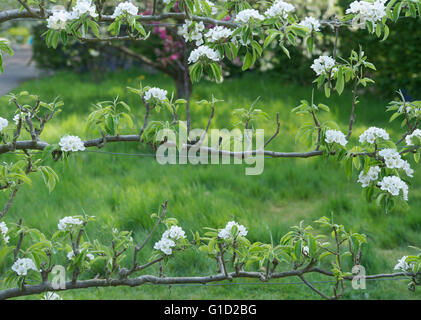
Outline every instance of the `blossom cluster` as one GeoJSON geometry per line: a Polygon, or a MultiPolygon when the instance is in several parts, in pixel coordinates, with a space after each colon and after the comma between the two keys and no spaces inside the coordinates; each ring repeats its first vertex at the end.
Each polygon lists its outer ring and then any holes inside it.
{"type": "Polygon", "coordinates": [[[28,117],[28,114],[24,112],[20,112],[14,115],[16,116],[13,117],[13,121],[14,121],[17,126],[19,122],[19,120],[24,120],[27,115],[28,117]]]}
{"type": "Polygon", "coordinates": [[[415,144],[413,140],[412,140],[414,137],[419,139],[421,142],[421,130],[419,129],[417,129],[413,131],[412,134],[409,135],[405,137],[407,145],[413,145],[415,144]]]}
{"type": "Polygon", "coordinates": [[[256,21],[261,20],[259,21],[264,20],[264,16],[263,16],[255,9],[246,9],[241,11],[239,11],[234,20],[234,22],[241,23],[248,23],[252,19],[256,21]]]}
{"type": "Polygon", "coordinates": [[[360,135],[359,140],[360,143],[367,142],[370,144],[374,144],[377,138],[381,138],[385,140],[389,140],[389,134],[383,129],[375,127],[370,127],[360,135]]]}
{"type": "Polygon", "coordinates": [[[408,188],[407,184],[398,177],[396,176],[386,176],[378,184],[381,189],[388,192],[394,196],[398,196],[400,192],[401,190],[402,192],[403,198],[404,200],[408,200],[408,188]]]}
{"type": "Polygon", "coordinates": [[[200,21],[201,22],[196,22],[194,23],[193,30],[189,31],[189,30],[193,24],[193,21],[191,20],[186,19],[184,24],[182,26],[180,32],[181,34],[184,38],[186,42],[193,41],[195,41],[197,47],[204,43],[203,38],[203,32],[205,29],[205,25],[200,21]]]}
{"type": "Polygon", "coordinates": [[[280,17],[284,19],[287,19],[289,13],[296,9],[295,8],[292,4],[285,2],[281,0],[276,0],[270,8],[266,10],[265,15],[270,18],[280,17]]]}
{"type": "Polygon", "coordinates": [[[406,261],[407,257],[408,256],[404,256],[400,259],[398,259],[398,263],[395,265],[394,270],[400,270],[405,272],[413,268],[413,263],[408,264],[406,261]]]}
{"type": "Polygon", "coordinates": [[[210,42],[214,42],[219,41],[219,40],[228,38],[232,35],[233,31],[227,28],[220,26],[216,26],[208,31],[205,35],[205,36],[209,43],[210,42]]]}
{"type": "Polygon", "coordinates": [[[207,57],[207,59],[214,61],[220,61],[220,57],[219,52],[205,45],[202,45],[196,49],[191,52],[188,61],[189,64],[197,62],[201,57],[207,57]]]}
{"type": "Polygon", "coordinates": [[[59,147],[60,146],[62,151],[66,152],[70,152],[70,151],[74,152],[79,151],[84,151],[85,149],[84,142],[77,136],[65,135],[67,136],[62,137],[59,143],[59,147]]]}
{"type": "Polygon", "coordinates": [[[390,148],[386,148],[379,151],[379,155],[384,158],[386,166],[391,169],[403,169],[406,173],[408,176],[412,177],[414,171],[411,169],[409,163],[405,160],[402,159],[399,153],[394,149],[390,148]]]}
{"type": "Polygon", "coordinates": [[[0,222],[0,232],[2,236],[4,241],[6,242],[4,243],[8,243],[10,238],[11,237],[7,236],[8,230],[9,230],[5,222],[0,222]]]}
{"type": "Polygon", "coordinates": [[[242,236],[244,237],[246,236],[248,232],[246,228],[242,225],[241,225],[234,221],[229,221],[231,222],[228,222],[224,229],[220,230],[220,232],[218,234],[219,237],[226,240],[234,238],[238,236],[242,236]],[[237,232],[234,235],[231,233],[234,226],[237,228],[237,232]]]}
{"type": "Polygon", "coordinates": [[[311,64],[311,69],[313,69],[317,75],[325,74],[329,74],[331,71],[334,72],[336,71],[335,65],[336,63],[335,59],[329,56],[320,56],[319,58],[315,59],[312,65],[311,64]]]}
{"type": "Polygon", "coordinates": [[[346,137],[341,131],[335,130],[327,130],[325,134],[326,136],[325,141],[328,143],[337,143],[343,146],[345,146],[347,143],[346,137]]]}
{"type": "MultiPolygon", "coordinates": [[[[67,259],[70,260],[71,260],[76,256],[74,251],[73,250],[67,253],[67,259]]],[[[94,259],[94,255],[90,253],[87,253],[86,256],[89,260],[93,260],[94,259]]]]}
{"type": "Polygon", "coordinates": [[[371,181],[376,181],[381,170],[379,166],[373,166],[375,167],[370,167],[366,174],[364,174],[364,171],[361,171],[359,177],[358,182],[361,183],[363,188],[365,188],[369,186],[371,181]]]}
{"type": "Polygon", "coordinates": [[[72,227],[80,225],[84,224],[83,223],[83,221],[77,218],[76,218],[69,216],[60,220],[58,224],[58,229],[61,231],[67,231],[72,229],[72,227]]]}
{"type": "Polygon", "coordinates": [[[47,24],[48,28],[56,30],[64,30],[68,22],[69,21],[78,19],[86,14],[94,18],[98,17],[95,6],[92,2],[92,0],[78,0],[76,4],[73,8],[71,12],[68,12],[64,10],[53,10],[52,14],[47,18],[47,24]]]}
{"type": "Polygon", "coordinates": [[[176,226],[172,226],[172,227],[164,232],[161,239],[157,242],[155,243],[154,248],[156,250],[162,251],[165,255],[170,255],[172,254],[172,250],[176,245],[175,240],[185,239],[185,233],[182,229],[181,227],[176,226]]]}
{"type": "Polygon", "coordinates": [[[385,4],[387,0],[375,0],[374,2],[362,1],[355,1],[351,3],[349,8],[346,10],[346,14],[356,14],[358,19],[363,23],[367,21],[371,22],[375,26],[377,22],[381,21],[386,15],[386,8],[385,4]]]}
{"type": "Polygon", "coordinates": [[[115,19],[117,17],[122,16],[126,14],[130,15],[135,16],[138,14],[139,9],[129,1],[125,1],[127,2],[119,3],[118,5],[115,9],[113,14],[112,17],[113,18],[115,19]]]}
{"type": "Polygon", "coordinates": [[[146,91],[144,97],[145,101],[149,102],[153,99],[157,99],[158,101],[163,102],[167,99],[167,91],[159,88],[153,87],[146,91]]]}
{"type": "Polygon", "coordinates": [[[19,260],[18,258],[12,266],[11,269],[15,272],[20,276],[26,276],[28,271],[30,270],[39,271],[36,267],[34,261],[28,258],[20,258],[19,260]]]}
{"type": "Polygon", "coordinates": [[[61,296],[54,292],[50,292],[50,291],[46,293],[45,293],[43,297],[43,300],[63,300],[61,296]]]}
{"type": "Polygon", "coordinates": [[[8,125],[8,120],[1,117],[0,118],[0,132],[4,130],[3,129],[7,127],[8,125]]]}
{"type": "Polygon", "coordinates": [[[308,28],[310,32],[315,31],[320,31],[320,25],[321,27],[320,21],[312,17],[306,17],[304,20],[299,23],[299,25],[303,27],[308,28]]]}

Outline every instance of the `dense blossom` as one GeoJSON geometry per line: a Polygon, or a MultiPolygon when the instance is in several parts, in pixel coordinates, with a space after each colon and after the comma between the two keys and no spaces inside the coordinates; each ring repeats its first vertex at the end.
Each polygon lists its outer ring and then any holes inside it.
{"type": "Polygon", "coordinates": [[[77,218],[76,218],[69,216],[60,220],[58,224],[58,229],[62,231],[72,230],[70,229],[75,226],[82,225],[83,223],[83,221],[77,218]]]}
{"type": "Polygon", "coordinates": [[[343,146],[345,146],[347,143],[346,137],[341,131],[335,130],[327,130],[325,134],[326,136],[325,141],[328,143],[337,143],[343,146]]]}
{"type": "Polygon", "coordinates": [[[163,253],[167,255],[171,255],[172,253],[172,248],[176,246],[175,242],[172,240],[168,238],[164,238],[164,236],[162,239],[155,243],[154,248],[155,250],[159,250],[163,252],[163,253]]]}
{"type": "Polygon", "coordinates": [[[189,57],[188,60],[189,64],[197,62],[201,57],[207,57],[209,60],[218,61],[220,60],[220,57],[219,52],[207,46],[203,45],[196,49],[191,52],[189,57]]]}
{"type": "Polygon", "coordinates": [[[166,100],[167,98],[167,94],[168,92],[166,90],[154,87],[145,92],[145,96],[144,97],[147,102],[151,101],[151,99],[156,99],[162,102],[166,100]]]}
{"type": "Polygon", "coordinates": [[[395,265],[394,270],[400,270],[405,272],[411,270],[413,266],[412,262],[411,264],[409,264],[406,262],[407,256],[404,256],[400,259],[398,259],[398,263],[395,265]]]}
{"type": "Polygon", "coordinates": [[[361,183],[363,188],[365,188],[369,186],[371,181],[376,181],[381,170],[379,166],[373,166],[375,167],[370,167],[366,174],[364,174],[364,170],[360,172],[358,182],[361,183]]]}
{"type": "Polygon", "coordinates": [[[216,26],[208,31],[205,35],[205,36],[209,42],[214,42],[219,41],[219,40],[228,38],[232,35],[233,31],[229,29],[222,26],[216,26]]]}
{"type": "Polygon", "coordinates": [[[54,292],[46,292],[43,297],[43,300],[63,300],[61,296],[54,292]]]}
{"type": "Polygon", "coordinates": [[[0,118],[0,132],[4,130],[3,129],[7,127],[8,125],[8,120],[1,117],[0,118]]]}
{"type": "Polygon", "coordinates": [[[79,151],[84,151],[85,149],[84,142],[77,136],[65,135],[67,136],[62,137],[59,143],[59,147],[60,146],[62,151],[66,152],[70,152],[70,151],[74,152],[79,151]]]}
{"type": "Polygon", "coordinates": [[[413,133],[405,137],[407,145],[413,145],[415,144],[413,138],[418,138],[421,142],[421,130],[419,129],[417,129],[413,131],[413,133]]]}
{"type": "Polygon", "coordinates": [[[220,231],[218,234],[219,237],[223,239],[229,239],[237,236],[241,236],[245,237],[246,236],[248,232],[246,228],[242,225],[241,225],[234,221],[229,221],[231,222],[228,222],[225,228],[221,230],[220,231]],[[234,236],[231,234],[232,228],[235,226],[237,229],[237,231],[235,235],[234,236]]]}
{"type": "Polygon", "coordinates": [[[172,227],[164,232],[161,238],[158,242],[155,243],[154,248],[156,250],[162,251],[163,253],[167,255],[171,255],[172,254],[172,250],[176,245],[175,240],[185,239],[185,233],[181,227],[177,226],[172,226],[172,227]]]}
{"type": "Polygon", "coordinates": [[[413,172],[414,172],[410,167],[409,163],[401,158],[399,152],[394,149],[390,148],[386,148],[379,151],[379,155],[384,158],[386,166],[391,169],[403,169],[406,173],[407,175],[412,177],[413,172]]]}
{"type": "Polygon", "coordinates": [[[11,237],[7,236],[8,230],[9,230],[5,222],[0,222],[0,232],[2,236],[4,241],[6,242],[4,243],[8,243],[10,238],[11,237]]]}
{"type": "Polygon", "coordinates": [[[299,25],[307,28],[311,31],[309,32],[316,31],[320,31],[320,25],[321,27],[320,21],[312,17],[306,17],[304,20],[299,23],[299,25]]]}
{"type": "Polygon", "coordinates": [[[194,22],[191,20],[186,19],[184,24],[182,26],[180,32],[186,42],[193,41],[195,41],[196,46],[200,46],[204,43],[203,38],[203,31],[205,30],[205,26],[202,21],[198,22],[194,22]],[[193,28],[190,32],[189,30],[193,25],[193,28]]]}
{"type": "Polygon", "coordinates": [[[162,237],[169,238],[176,240],[178,240],[184,238],[185,238],[185,233],[183,229],[181,227],[177,226],[172,226],[172,227],[164,232],[162,237]]]}
{"type": "Polygon", "coordinates": [[[382,190],[389,192],[390,194],[394,196],[398,196],[400,192],[401,191],[402,191],[402,195],[404,199],[404,200],[408,200],[408,188],[407,184],[398,177],[396,176],[386,176],[378,184],[382,190]]]}
{"type": "Polygon", "coordinates": [[[367,142],[370,144],[374,144],[377,138],[381,138],[385,140],[389,140],[389,134],[383,129],[375,127],[370,127],[360,135],[359,139],[360,143],[367,142]]]}
{"type": "Polygon", "coordinates": [[[96,12],[96,8],[94,4],[93,5],[92,0],[78,0],[76,4],[73,8],[70,17],[73,19],[79,19],[82,15],[87,14],[92,17],[95,18],[99,16],[96,12]]]}
{"type": "Polygon", "coordinates": [[[15,272],[20,276],[26,276],[28,271],[30,270],[39,271],[36,267],[34,261],[28,258],[21,258],[16,260],[11,269],[15,272]]]}
{"type": "Polygon", "coordinates": [[[118,6],[115,8],[112,18],[115,18],[126,14],[130,15],[135,16],[139,13],[138,12],[139,9],[129,1],[125,1],[127,2],[119,3],[118,6]]]}
{"type": "Polygon", "coordinates": [[[346,10],[346,14],[356,14],[360,21],[364,23],[368,21],[372,22],[375,27],[376,23],[382,20],[382,18],[386,16],[386,9],[385,4],[387,0],[377,0],[373,2],[361,1],[355,1],[351,3],[349,8],[346,10]]]}
{"type": "Polygon", "coordinates": [[[311,67],[315,72],[318,75],[324,74],[328,74],[332,71],[335,72],[336,68],[334,68],[336,62],[335,59],[329,56],[320,56],[319,58],[315,59],[311,67]]]}
{"type": "Polygon", "coordinates": [[[283,17],[281,18],[286,19],[288,16],[289,12],[292,12],[295,8],[292,4],[285,2],[281,0],[275,0],[275,1],[271,7],[267,10],[266,9],[265,15],[270,18],[279,17],[283,17]]]}
{"type": "Polygon", "coordinates": [[[71,19],[71,17],[69,13],[63,10],[59,10],[57,11],[53,11],[51,16],[47,19],[47,27],[51,29],[58,30],[62,30],[66,29],[67,22],[71,19]]]}
{"type": "Polygon", "coordinates": [[[253,9],[246,9],[239,12],[238,13],[234,20],[235,22],[240,23],[248,23],[252,19],[256,21],[259,20],[264,20],[264,16],[261,15],[257,10],[253,9]]]}

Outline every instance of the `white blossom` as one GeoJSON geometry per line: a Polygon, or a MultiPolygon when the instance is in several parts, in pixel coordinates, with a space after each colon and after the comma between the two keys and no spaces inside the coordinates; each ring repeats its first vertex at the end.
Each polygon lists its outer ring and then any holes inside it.
{"type": "Polygon", "coordinates": [[[343,146],[345,146],[347,143],[346,137],[341,131],[335,130],[327,130],[325,135],[326,135],[325,141],[328,143],[337,143],[343,146]]]}
{"type": "Polygon", "coordinates": [[[63,300],[61,296],[54,292],[48,292],[44,294],[43,299],[44,300],[63,300]]]}
{"type": "Polygon", "coordinates": [[[83,223],[83,221],[78,218],[70,217],[72,216],[68,216],[66,217],[61,219],[58,224],[58,229],[61,231],[67,231],[72,229],[72,227],[82,225],[83,223]]]}
{"type": "Polygon", "coordinates": [[[17,126],[19,122],[19,120],[20,120],[24,121],[26,116],[28,116],[28,113],[22,112],[20,112],[14,115],[16,116],[13,117],[13,121],[14,121],[17,126]]]}
{"type": "Polygon", "coordinates": [[[53,11],[51,16],[48,17],[47,22],[47,27],[54,30],[62,30],[66,29],[67,22],[71,19],[71,15],[67,12],[63,10],[59,10],[57,11],[53,11]]]}
{"type": "Polygon", "coordinates": [[[152,99],[156,99],[162,102],[166,100],[167,98],[167,91],[159,88],[153,87],[145,92],[145,96],[144,97],[146,101],[150,101],[152,99]]]}
{"type": "Polygon", "coordinates": [[[395,265],[394,270],[400,270],[405,272],[411,270],[413,266],[413,263],[409,264],[406,262],[407,256],[403,256],[401,259],[398,259],[398,263],[395,265]]]}
{"type": "Polygon", "coordinates": [[[335,64],[336,63],[335,59],[329,56],[320,56],[319,58],[315,59],[312,65],[311,64],[311,69],[313,69],[317,75],[326,74],[330,73],[331,71],[334,72],[336,71],[335,64]]]}
{"type": "Polygon", "coordinates": [[[7,127],[8,125],[8,120],[1,117],[0,118],[0,132],[4,130],[3,129],[7,127]]]}
{"type": "Polygon", "coordinates": [[[377,138],[381,138],[385,140],[389,140],[389,134],[383,129],[375,127],[370,127],[360,135],[359,139],[360,143],[367,142],[370,144],[374,144],[377,138]]]}
{"type": "Polygon", "coordinates": [[[95,258],[93,254],[89,253],[85,255],[87,256],[86,257],[90,260],[92,260],[90,261],[94,260],[94,258],[95,258]]]}
{"type": "Polygon", "coordinates": [[[401,191],[402,191],[402,195],[404,200],[408,200],[408,188],[407,184],[398,177],[396,176],[385,176],[382,181],[378,183],[382,191],[383,190],[389,192],[390,194],[394,196],[398,196],[400,192],[401,191]]]}
{"type": "Polygon", "coordinates": [[[35,264],[32,259],[26,258],[21,258],[16,260],[11,269],[15,272],[20,276],[26,276],[28,271],[30,270],[39,271],[36,267],[35,264]]]}
{"type": "Polygon", "coordinates": [[[193,25],[193,21],[191,20],[186,19],[184,24],[182,26],[180,33],[184,38],[186,42],[193,41],[195,41],[196,46],[200,46],[204,43],[203,38],[203,31],[205,30],[205,26],[203,22],[197,22],[197,20],[194,24],[194,29],[190,31],[189,32],[189,28],[193,25]]]}
{"type": "Polygon", "coordinates": [[[420,129],[416,129],[409,135],[405,137],[407,145],[413,145],[415,144],[413,140],[412,140],[414,137],[420,139],[421,141],[421,131],[420,129]]]}
{"type": "Polygon", "coordinates": [[[259,20],[264,20],[264,16],[261,15],[257,10],[253,9],[246,9],[239,12],[238,13],[234,20],[235,22],[240,23],[247,23],[252,19],[256,21],[259,20]]]}
{"type": "Polygon", "coordinates": [[[356,14],[356,17],[353,19],[360,20],[362,24],[368,21],[373,22],[374,27],[378,21],[379,23],[386,15],[386,8],[385,4],[387,0],[377,0],[373,2],[361,1],[355,1],[351,3],[349,8],[346,10],[346,14],[356,14]]]}
{"type": "MultiPolygon", "coordinates": [[[[208,5],[211,9],[211,14],[213,15],[217,14],[218,10],[214,3],[213,2],[208,0],[204,0],[208,5]]],[[[201,11],[204,11],[202,4],[199,1],[199,7],[201,11]]]]}
{"type": "Polygon", "coordinates": [[[219,40],[228,38],[232,35],[233,31],[229,29],[222,26],[216,26],[208,31],[205,35],[205,36],[209,42],[214,42],[219,41],[219,40]]]}
{"type": "Polygon", "coordinates": [[[67,258],[68,260],[72,260],[74,258],[75,254],[73,250],[67,253],[67,258]]]}
{"type": "Polygon", "coordinates": [[[2,234],[3,240],[6,242],[4,243],[8,243],[10,238],[11,237],[7,236],[8,230],[9,230],[5,222],[0,222],[0,233],[2,234]]]}
{"type": "Polygon", "coordinates": [[[196,49],[191,52],[188,61],[189,64],[197,62],[201,57],[206,57],[211,60],[214,61],[218,61],[220,60],[220,56],[218,52],[218,51],[215,50],[208,47],[209,46],[202,45],[196,49]]]}
{"type": "Polygon", "coordinates": [[[288,18],[289,11],[290,12],[292,12],[295,8],[292,4],[285,2],[281,0],[276,0],[269,9],[266,10],[265,15],[270,18],[278,17],[282,17],[284,19],[288,18]]]}
{"type": "Polygon", "coordinates": [[[361,183],[363,188],[364,188],[368,187],[371,181],[376,181],[381,170],[379,166],[373,166],[375,167],[370,167],[366,174],[364,174],[364,170],[360,172],[358,182],[361,183]]]}
{"type": "Polygon", "coordinates": [[[114,18],[127,14],[132,16],[136,16],[138,13],[139,9],[133,4],[129,1],[125,1],[127,2],[119,3],[118,5],[115,9],[113,14],[112,17],[113,18],[114,18]]]}
{"type": "Polygon", "coordinates": [[[62,151],[66,152],[70,152],[70,151],[74,152],[79,151],[84,151],[85,149],[84,142],[77,136],[65,135],[67,136],[62,137],[59,143],[59,147],[60,146],[62,151]]]}
{"type": "Polygon", "coordinates": [[[319,21],[319,20],[309,16],[310,17],[307,17],[302,21],[299,23],[299,25],[309,29],[311,31],[309,32],[316,31],[320,31],[320,27],[321,25],[319,21]]]}
{"type": "Polygon", "coordinates": [[[403,169],[408,176],[412,177],[414,172],[413,169],[411,169],[410,165],[407,161],[402,159],[399,153],[399,152],[392,148],[387,148],[379,151],[379,155],[384,158],[386,166],[387,167],[391,169],[403,169]]]}
{"type": "Polygon", "coordinates": [[[307,256],[309,255],[309,247],[307,246],[303,246],[302,249],[303,254],[307,256]]]}
{"type": "Polygon", "coordinates": [[[154,248],[155,250],[159,250],[163,252],[163,253],[167,255],[171,255],[172,253],[172,248],[176,245],[174,241],[168,238],[162,237],[159,241],[155,243],[154,248]]]}
{"type": "Polygon", "coordinates": [[[74,6],[70,15],[71,19],[79,19],[82,15],[87,14],[93,18],[95,18],[99,16],[96,12],[96,8],[94,4],[92,4],[92,0],[78,0],[75,6],[74,6]]]}
{"type": "Polygon", "coordinates": [[[180,239],[185,238],[185,233],[181,227],[177,226],[172,226],[172,227],[164,232],[162,236],[164,238],[170,238],[175,240],[179,240],[180,239]]]}
{"type": "Polygon", "coordinates": [[[229,221],[231,222],[228,222],[225,228],[221,230],[220,231],[218,234],[219,237],[223,239],[228,239],[233,238],[233,235],[231,234],[232,228],[235,226],[237,228],[237,232],[234,236],[234,237],[238,236],[242,236],[244,237],[246,236],[248,232],[246,228],[242,225],[241,225],[234,221],[229,221]]]}

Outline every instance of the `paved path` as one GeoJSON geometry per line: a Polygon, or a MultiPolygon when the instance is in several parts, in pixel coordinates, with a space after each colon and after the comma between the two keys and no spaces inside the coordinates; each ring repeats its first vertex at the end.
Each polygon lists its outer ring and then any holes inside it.
{"type": "Polygon", "coordinates": [[[12,90],[16,88],[20,83],[26,80],[32,79],[40,76],[41,73],[42,72],[35,67],[33,62],[29,63],[31,59],[32,54],[30,46],[23,46],[20,48],[15,50],[14,55],[15,56],[11,57],[6,54],[3,55],[3,64],[5,71],[3,74],[0,74],[0,96],[4,95],[8,93],[12,90]]]}

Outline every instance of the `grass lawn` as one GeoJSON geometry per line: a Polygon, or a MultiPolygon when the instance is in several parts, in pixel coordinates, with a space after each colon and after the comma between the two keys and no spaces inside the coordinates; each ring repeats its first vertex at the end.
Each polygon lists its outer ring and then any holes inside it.
{"type": "MultiPolygon", "coordinates": [[[[153,224],[150,216],[166,198],[169,202],[168,216],[176,217],[184,229],[203,232],[202,226],[222,227],[232,218],[249,228],[248,238],[252,241],[270,241],[270,233],[275,241],[301,220],[310,223],[321,216],[333,213],[337,222],[354,231],[367,234],[369,244],[364,248],[363,263],[368,273],[392,272],[397,259],[411,252],[407,245],[421,246],[421,170],[416,170],[409,196],[409,210],[386,214],[372,204],[365,202],[355,173],[351,181],[346,180],[345,171],[334,159],[265,159],[265,171],[259,176],[246,176],[244,165],[191,165],[163,166],[158,164],[153,157],[132,157],[86,152],[73,155],[65,167],[61,162],[53,165],[61,180],[51,195],[39,177],[34,178],[32,187],[26,187],[20,191],[5,220],[8,224],[22,218],[26,225],[33,226],[50,235],[56,231],[58,220],[65,216],[85,213],[97,217],[98,222],[88,227],[90,239],[110,240],[109,231],[112,226],[134,231],[135,239],[139,240],[146,235],[153,224]]],[[[269,136],[275,131],[275,113],[280,112],[281,130],[278,138],[270,145],[270,149],[278,151],[308,151],[307,145],[295,144],[294,137],[301,123],[312,120],[291,114],[290,110],[299,104],[301,99],[311,99],[311,86],[299,87],[277,81],[276,76],[248,73],[242,78],[230,79],[219,85],[203,81],[195,89],[192,99],[193,128],[206,126],[209,110],[195,102],[213,95],[225,101],[216,106],[214,128],[232,128],[232,109],[247,107],[259,96],[262,109],[272,116],[272,120],[259,121],[258,126],[264,128],[269,136]]],[[[62,72],[48,78],[27,82],[15,91],[26,90],[48,101],[59,95],[65,103],[63,111],[46,129],[42,139],[55,144],[64,133],[75,134],[85,139],[85,120],[94,102],[112,99],[118,96],[132,107],[137,132],[142,123],[144,109],[137,97],[127,92],[126,86],[136,87],[142,78],[144,85],[159,86],[173,91],[171,79],[160,74],[154,75],[146,74],[139,69],[106,74],[99,83],[93,83],[89,76],[62,72]]],[[[62,293],[63,299],[315,299],[319,297],[299,282],[298,277],[272,281],[283,283],[256,284],[237,279],[233,285],[179,286],[166,287],[147,285],[136,288],[87,289],[62,293]]],[[[384,113],[387,103],[368,93],[361,95],[353,140],[369,126],[387,127],[394,139],[399,136],[399,127],[387,125],[389,116],[384,113]]],[[[407,290],[408,280],[400,281],[368,281],[366,290],[355,291],[348,282],[345,299],[420,299],[420,290],[414,293],[407,290]]],[[[215,262],[192,250],[175,256],[166,268],[166,275],[206,274],[215,272],[215,262]]],[[[346,90],[340,98],[336,95],[327,100],[321,92],[316,92],[316,102],[322,102],[330,106],[332,112],[321,117],[337,121],[345,133],[351,105],[351,93],[346,90]]],[[[107,144],[103,151],[134,153],[152,153],[152,150],[135,143],[107,144]]],[[[10,117],[14,110],[3,96],[0,100],[1,115],[10,117]]],[[[325,291],[332,287],[331,283],[320,282],[316,285],[325,291]]],[[[165,110],[153,119],[169,117],[165,110]]],[[[315,275],[308,278],[313,281],[327,280],[315,275]]],[[[6,201],[7,194],[0,194],[2,204],[6,201]]],[[[142,256],[147,259],[152,246],[142,256]]]]}

